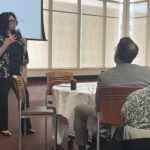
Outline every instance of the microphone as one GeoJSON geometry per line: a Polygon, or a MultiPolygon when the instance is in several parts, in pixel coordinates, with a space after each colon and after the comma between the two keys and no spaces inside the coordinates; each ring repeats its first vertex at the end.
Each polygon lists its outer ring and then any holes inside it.
{"type": "Polygon", "coordinates": [[[22,37],[22,35],[19,28],[15,31],[19,34],[17,35],[20,40],[22,37]]]}

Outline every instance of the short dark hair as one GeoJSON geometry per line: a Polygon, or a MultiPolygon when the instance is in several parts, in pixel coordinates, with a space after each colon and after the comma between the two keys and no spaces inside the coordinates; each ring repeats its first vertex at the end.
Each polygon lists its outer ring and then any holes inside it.
{"type": "Polygon", "coordinates": [[[124,38],[121,38],[117,46],[117,55],[122,62],[127,63],[131,63],[137,55],[138,53],[139,48],[138,47],[131,39],[132,38],[126,37],[122,37],[124,38]]]}
{"type": "Polygon", "coordinates": [[[4,12],[0,14],[0,34],[4,39],[7,35],[7,34],[9,23],[9,17],[12,16],[15,18],[16,22],[17,25],[18,23],[17,18],[15,14],[12,12],[4,12]]]}

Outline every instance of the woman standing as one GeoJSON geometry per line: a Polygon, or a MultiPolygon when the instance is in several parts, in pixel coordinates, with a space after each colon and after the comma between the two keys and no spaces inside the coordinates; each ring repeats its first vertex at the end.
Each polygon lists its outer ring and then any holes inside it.
{"type": "MultiPolygon", "coordinates": [[[[16,31],[16,27],[18,22],[16,17],[14,13],[10,12],[5,12],[1,14],[0,15],[0,132],[5,136],[11,136],[11,132],[8,129],[8,94],[11,86],[15,93],[15,91],[14,86],[12,80],[12,75],[21,75],[22,67],[26,64],[28,63],[28,57],[26,47],[27,49],[27,44],[26,39],[22,38],[21,33],[16,31]]],[[[28,117],[26,120],[26,130],[27,134],[31,134],[36,132],[31,127],[30,119],[28,117]]],[[[26,87],[27,101],[27,107],[29,107],[29,95],[26,87]]],[[[24,131],[22,125],[22,133],[24,131]]]]}
{"type": "Polygon", "coordinates": [[[11,79],[9,73],[8,67],[9,63],[9,55],[7,49],[9,45],[15,41],[15,39],[14,35],[9,34],[8,37],[3,40],[3,43],[1,38],[0,40],[0,132],[5,135],[6,134],[10,135],[11,137],[11,134],[8,129],[8,95],[10,88],[11,79]]]}

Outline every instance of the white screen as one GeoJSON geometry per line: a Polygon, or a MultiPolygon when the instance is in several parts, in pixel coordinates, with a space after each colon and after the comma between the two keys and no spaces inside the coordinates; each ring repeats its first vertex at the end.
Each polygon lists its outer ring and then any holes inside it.
{"type": "Polygon", "coordinates": [[[41,39],[43,38],[42,34],[41,11],[41,0],[0,0],[0,13],[5,12],[14,12],[18,20],[18,24],[17,28],[20,29],[21,33],[22,33],[23,37],[30,39],[41,39]]]}

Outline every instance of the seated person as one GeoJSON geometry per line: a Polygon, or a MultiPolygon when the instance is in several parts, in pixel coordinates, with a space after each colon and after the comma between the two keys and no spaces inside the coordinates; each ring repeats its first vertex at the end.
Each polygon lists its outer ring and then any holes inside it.
{"type": "Polygon", "coordinates": [[[127,97],[127,101],[124,104],[122,108],[122,116],[123,124],[129,126],[134,127],[132,128],[143,129],[150,129],[150,96],[150,86],[144,88],[133,92],[127,97]]]}
{"type": "MultiPolygon", "coordinates": [[[[120,39],[115,52],[114,59],[116,66],[102,73],[98,76],[98,80],[96,94],[96,103],[98,102],[100,98],[99,97],[100,87],[105,86],[129,85],[145,87],[149,85],[150,85],[150,68],[148,67],[139,66],[135,64],[131,64],[134,59],[137,55],[139,50],[137,45],[128,37],[123,37],[125,38],[120,39]]],[[[96,131],[96,120],[96,116],[95,105],[92,106],[88,105],[80,105],[75,108],[75,117],[74,123],[75,135],[75,139],[79,150],[85,150],[88,139],[88,131],[89,127],[96,131]],[[90,123],[89,118],[93,118],[91,122],[90,123]]],[[[96,106],[100,106],[97,103],[96,106]]]]}
{"type": "Polygon", "coordinates": [[[150,102],[150,86],[133,92],[127,97],[127,99],[122,108],[122,114],[123,126],[121,126],[117,128],[112,140],[110,147],[111,147],[110,150],[119,149],[119,150],[126,149],[131,150],[129,149],[136,150],[140,150],[144,149],[145,150],[149,150],[150,148],[150,106],[149,108],[150,102]]]}

